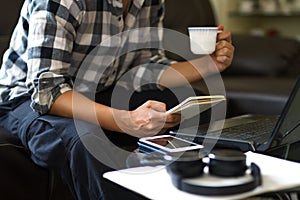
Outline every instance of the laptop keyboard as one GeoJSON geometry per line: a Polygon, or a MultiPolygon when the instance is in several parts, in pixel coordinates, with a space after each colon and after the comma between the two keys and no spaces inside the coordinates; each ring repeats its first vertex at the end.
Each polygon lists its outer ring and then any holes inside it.
{"type": "MultiPolygon", "coordinates": [[[[245,124],[238,125],[236,126],[223,129],[220,137],[225,138],[233,138],[242,140],[246,140],[252,138],[262,137],[263,135],[272,133],[277,121],[274,117],[269,117],[271,118],[266,118],[261,120],[245,124]]],[[[216,136],[216,133],[212,132],[213,133],[208,133],[207,136],[216,136]]]]}
{"type": "Polygon", "coordinates": [[[173,134],[183,139],[189,140],[193,139],[196,142],[202,142],[202,139],[205,138],[210,139],[208,138],[215,139],[220,138],[232,140],[249,141],[262,143],[268,140],[276,125],[279,116],[268,116],[258,120],[245,123],[222,129],[222,131],[220,135],[220,131],[215,131],[207,132],[207,127],[203,126],[198,129],[198,135],[201,136],[197,139],[196,139],[194,134],[187,132],[182,134],[178,134],[174,131],[173,134]]]}

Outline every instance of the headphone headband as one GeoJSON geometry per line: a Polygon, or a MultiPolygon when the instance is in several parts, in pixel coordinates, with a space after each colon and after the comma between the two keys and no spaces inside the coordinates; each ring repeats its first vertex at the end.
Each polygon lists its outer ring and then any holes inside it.
{"type": "MultiPolygon", "coordinates": [[[[225,159],[218,160],[216,159],[218,156],[210,158],[210,162],[206,164],[202,161],[202,157],[198,157],[192,154],[193,159],[189,159],[189,162],[185,159],[179,159],[174,161],[167,166],[167,171],[171,177],[172,183],[174,186],[180,190],[195,194],[202,195],[229,195],[246,192],[254,189],[258,186],[262,184],[260,169],[255,163],[251,163],[249,167],[246,166],[246,157],[237,157],[240,159],[233,159],[233,156],[229,159],[225,159]],[[209,173],[216,176],[225,177],[240,177],[245,174],[247,168],[251,169],[251,180],[240,184],[222,186],[196,185],[188,182],[186,178],[190,178],[200,176],[204,173],[204,168],[207,166],[209,169],[209,173]]],[[[223,150],[222,153],[228,153],[228,157],[229,155],[238,155],[236,151],[227,150],[223,150]]],[[[214,152],[215,155],[221,152],[214,152]]],[[[188,154],[189,158],[191,158],[191,154],[188,154]]]]}
{"type": "Polygon", "coordinates": [[[254,163],[251,163],[251,172],[252,180],[241,184],[229,186],[219,186],[215,187],[202,185],[195,185],[184,181],[184,179],[174,173],[168,173],[171,175],[171,179],[174,186],[180,190],[195,194],[202,195],[211,195],[209,196],[216,195],[229,195],[241,193],[249,191],[254,189],[262,183],[261,178],[260,170],[258,166],[254,163]]]}

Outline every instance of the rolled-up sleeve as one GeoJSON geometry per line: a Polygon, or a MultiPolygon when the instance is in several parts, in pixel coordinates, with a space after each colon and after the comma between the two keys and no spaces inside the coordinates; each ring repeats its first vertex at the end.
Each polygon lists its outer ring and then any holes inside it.
{"type": "Polygon", "coordinates": [[[47,113],[55,100],[63,93],[72,89],[72,80],[68,73],[71,63],[71,55],[73,47],[73,43],[76,36],[75,30],[79,23],[80,17],[80,10],[75,1],[70,1],[64,0],[59,3],[52,1],[35,1],[39,3],[29,4],[28,8],[30,11],[29,22],[27,62],[28,69],[27,84],[29,88],[33,88],[32,99],[32,105],[33,109],[41,113],[47,113]]]}
{"type": "Polygon", "coordinates": [[[168,59],[161,55],[157,55],[153,57],[152,56],[149,62],[142,65],[136,67],[134,71],[135,71],[133,81],[133,86],[135,90],[139,91],[144,90],[148,90],[160,88],[159,81],[163,72],[168,68],[170,64],[171,64],[176,61],[174,61],[168,60],[168,59]]]}

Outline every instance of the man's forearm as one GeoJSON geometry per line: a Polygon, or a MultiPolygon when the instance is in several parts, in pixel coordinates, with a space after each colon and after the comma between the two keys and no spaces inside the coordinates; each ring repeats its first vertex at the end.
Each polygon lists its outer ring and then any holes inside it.
{"type": "Polygon", "coordinates": [[[85,121],[96,124],[101,125],[101,127],[112,131],[123,132],[117,125],[114,119],[113,111],[116,116],[117,112],[122,112],[101,104],[95,102],[80,94],[73,91],[69,91],[64,93],[60,96],[57,99],[53,104],[50,109],[49,114],[60,116],[62,117],[73,118],[85,121]]]}
{"type": "Polygon", "coordinates": [[[180,86],[191,83],[197,81],[201,79],[207,75],[211,73],[209,71],[212,67],[213,63],[210,57],[206,56],[201,58],[190,61],[182,62],[178,62],[173,64],[168,68],[164,71],[160,79],[159,83],[161,86],[169,88],[174,87],[180,86]]]}

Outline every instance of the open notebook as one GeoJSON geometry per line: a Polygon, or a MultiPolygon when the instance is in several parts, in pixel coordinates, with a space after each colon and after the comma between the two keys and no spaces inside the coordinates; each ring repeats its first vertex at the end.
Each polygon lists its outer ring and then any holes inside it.
{"type": "Polygon", "coordinates": [[[226,100],[225,96],[221,95],[213,95],[211,96],[196,96],[190,97],[186,99],[176,106],[168,110],[167,113],[175,114],[176,113],[181,114],[184,119],[188,119],[197,115],[209,109],[213,106],[221,102],[226,100]]]}

